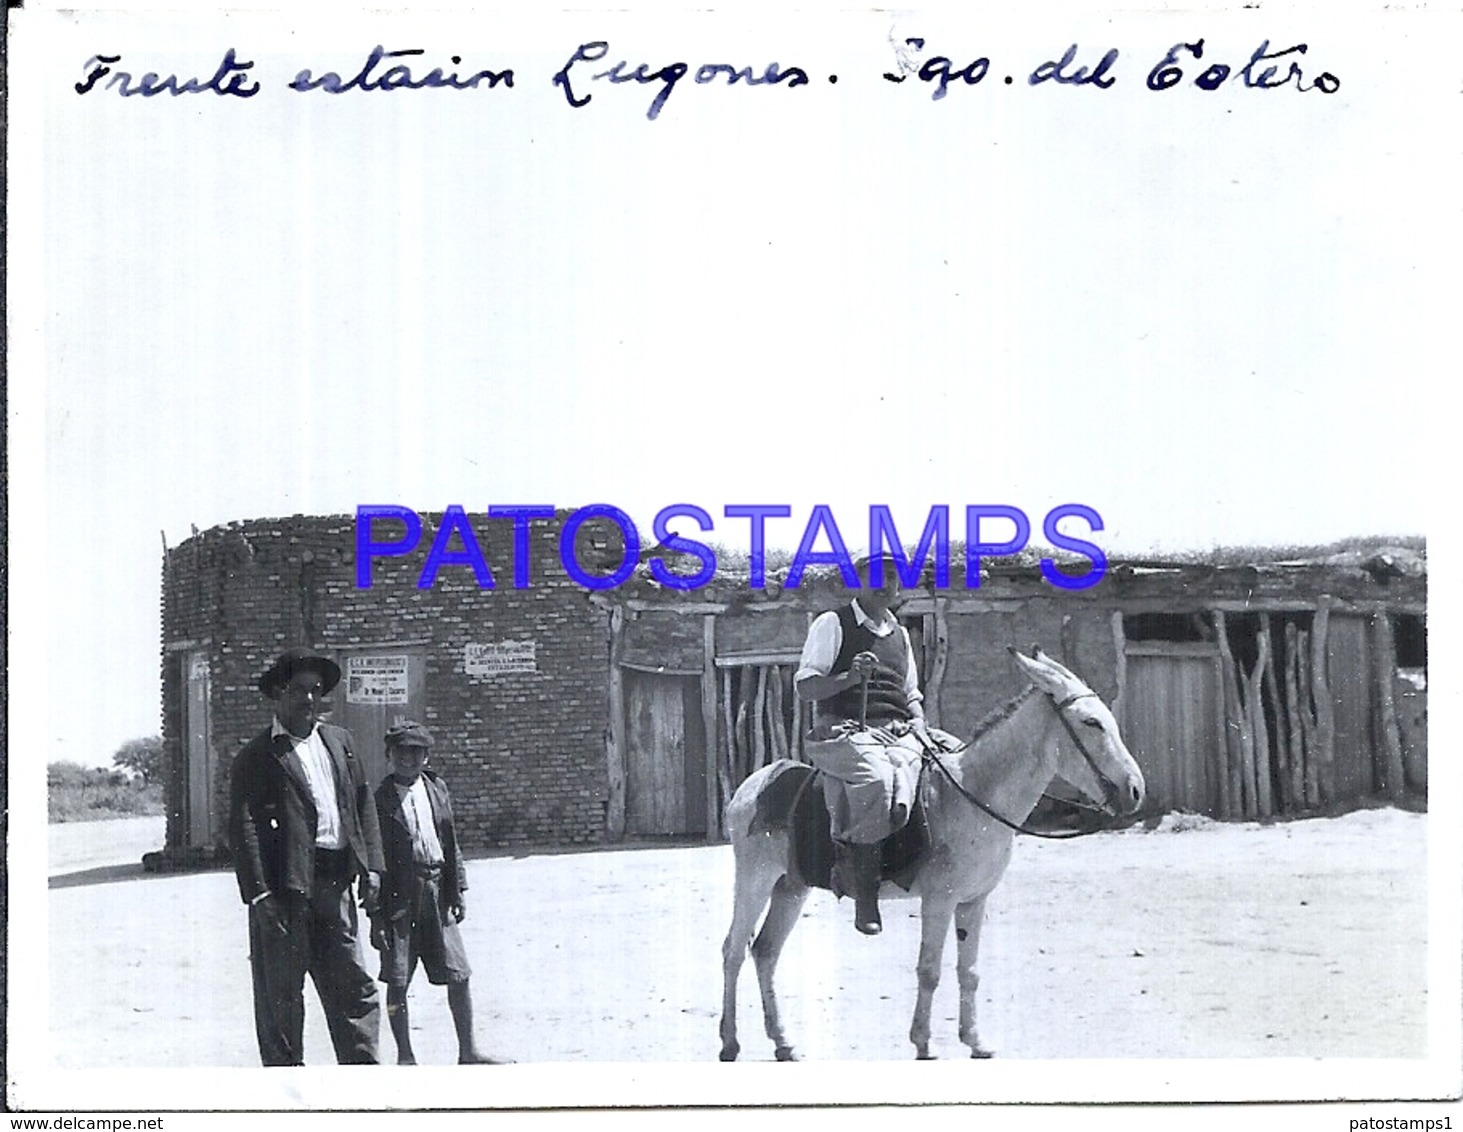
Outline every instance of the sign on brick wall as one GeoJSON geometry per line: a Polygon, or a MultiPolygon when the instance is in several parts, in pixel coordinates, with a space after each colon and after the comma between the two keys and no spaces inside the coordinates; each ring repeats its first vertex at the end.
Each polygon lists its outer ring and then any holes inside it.
{"type": "Polygon", "coordinates": [[[345,677],[347,702],[354,704],[408,704],[408,657],[404,655],[379,656],[351,656],[346,658],[345,677]]]}
{"type": "Polygon", "coordinates": [[[536,654],[536,640],[506,641],[494,643],[467,643],[464,649],[464,667],[467,675],[475,677],[492,677],[515,673],[537,673],[536,654]]]}

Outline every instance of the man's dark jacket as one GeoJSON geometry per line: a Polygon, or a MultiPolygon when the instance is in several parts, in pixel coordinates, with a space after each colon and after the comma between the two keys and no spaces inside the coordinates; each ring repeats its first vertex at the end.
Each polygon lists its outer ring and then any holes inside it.
{"type": "MultiPolygon", "coordinates": [[[[268,728],[244,746],[234,760],[231,775],[230,840],[241,898],[248,903],[267,889],[280,897],[288,893],[310,894],[313,886],[317,811],[303,766],[287,736],[273,737],[268,728]]],[[[361,761],[352,750],[349,731],[321,722],[318,731],[332,762],[340,816],[342,847],[353,855],[356,874],[385,871],[377,815],[361,761]]]]}
{"type": "MultiPolygon", "coordinates": [[[[412,839],[402,809],[400,794],[392,776],[388,775],[376,790],[375,799],[383,841],[386,866],[382,881],[381,910],[389,921],[409,913],[413,894],[414,874],[412,839]]],[[[441,900],[445,907],[453,906],[468,886],[466,868],[458,846],[450,796],[445,783],[430,769],[424,769],[421,774],[430,803],[436,831],[444,856],[440,886],[441,900]]]]}

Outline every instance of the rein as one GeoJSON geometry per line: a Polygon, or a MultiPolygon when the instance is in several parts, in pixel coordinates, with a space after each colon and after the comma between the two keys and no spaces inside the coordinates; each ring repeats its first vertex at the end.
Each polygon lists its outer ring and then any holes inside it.
{"type": "MultiPolygon", "coordinates": [[[[1064,840],[1091,834],[1101,830],[1071,830],[1063,832],[1044,832],[1013,822],[997,812],[966,788],[942,761],[932,743],[921,740],[924,747],[923,759],[927,765],[933,763],[960,795],[987,815],[1014,832],[1045,839],[1064,840]]],[[[1065,716],[1064,709],[1078,700],[1091,697],[1096,699],[1096,693],[1089,692],[1076,695],[1059,702],[1050,700],[1067,733],[1096,775],[1103,788],[1105,801],[1110,802],[1117,790],[1107,777],[1100,771],[1075,730],[1065,716]]],[[[1084,809],[1102,812],[1100,807],[1078,803],[1069,803],[1084,809]]],[[[1042,797],[1053,797],[1044,792],[1042,797]]]]}

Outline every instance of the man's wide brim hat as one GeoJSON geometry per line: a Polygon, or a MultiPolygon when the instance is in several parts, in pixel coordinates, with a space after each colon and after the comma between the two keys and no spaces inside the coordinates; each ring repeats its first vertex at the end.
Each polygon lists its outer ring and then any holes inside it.
{"type": "Polygon", "coordinates": [[[322,681],[321,694],[327,694],[336,687],[341,677],[341,668],[329,658],[304,648],[293,648],[282,653],[259,679],[258,688],[265,696],[273,698],[297,671],[312,671],[319,675],[322,681]]]}

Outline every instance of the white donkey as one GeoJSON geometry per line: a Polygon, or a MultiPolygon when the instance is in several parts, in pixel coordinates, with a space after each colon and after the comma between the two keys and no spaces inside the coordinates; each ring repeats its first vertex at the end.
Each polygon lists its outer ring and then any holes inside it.
{"type": "MultiPolygon", "coordinates": [[[[1037,649],[1029,659],[1013,650],[1012,654],[1034,684],[997,711],[963,750],[936,756],[924,775],[921,793],[931,847],[908,892],[885,882],[879,898],[920,898],[922,924],[917,997],[910,1034],[918,1059],[929,1059],[931,1004],[939,980],[943,951],[953,917],[958,941],[959,1037],[976,1058],[991,1056],[980,1044],[976,1024],[977,957],[986,901],[1008,867],[1016,830],[1030,815],[1054,777],[1060,776],[1111,815],[1136,813],[1144,797],[1144,777],[1126,747],[1111,711],[1081,679],[1037,649]]],[[[740,1052],[736,1028],[736,985],[749,945],[758,977],[766,1030],[778,1060],[797,1060],[781,1023],[773,982],[778,958],[811,888],[798,869],[788,813],[780,823],[756,820],[759,796],[785,771],[802,765],[780,760],[748,776],[727,806],[726,821],[735,853],[734,916],[723,946],[724,991],[720,1060],[734,1061],[740,1052]]],[[[827,822],[826,810],[811,819],[827,822]]]]}

